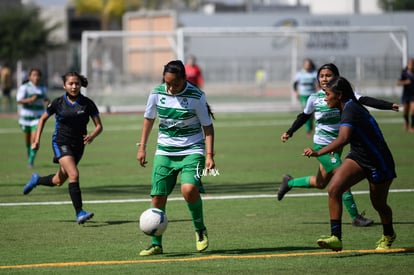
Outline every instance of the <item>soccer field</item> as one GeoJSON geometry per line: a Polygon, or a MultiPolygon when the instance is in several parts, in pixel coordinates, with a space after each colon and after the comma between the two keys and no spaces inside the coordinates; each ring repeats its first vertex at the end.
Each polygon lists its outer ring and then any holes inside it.
{"type": "Polygon", "coordinates": [[[252,113],[216,114],[216,164],[221,175],[215,177],[209,176],[202,179],[207,192],[204,196],[204,212],[211,246],[203,253],[196,252],[193,228],[187,208],[176,188],[167,205],[167,214],[170,222],[164,237],[164,254],[151,257],[139,257],[139,251],[150,244],[150,239],[139,230],[138,217],[149,205],[150,178],[156,135],[154,130],[148,146],[149,166],[142,169],[136,160],[136,144],[139,140],[142,120],[142,114],[116,115],[103,115],[104,132],[86,150],[80,165],[80,181],[85,209],[95,213],[95,218],[81,226],[77,225],[66,184],[61,187],[50,188],[39,186],[26,196],[22,195],[22,188],[34,170],[43,176],[54,173],[58,167],[52,163],[51,136],[54,122],[48,120],[33,171],[27,168],[23,138],[15,118],[0,118],[0,145],[2,149],[0,172],[0,274],[246,274],[321,274],[334,272],[360,274],[407,274],[414,269],[414,188],[412,182],[414,135],[402,131],[402,113],[384,111],[373,112],[394,155],[398,177],[394,181],[389,197],[389,203],[393,209],[397,238],[390,253],[374,253],[375,243],[383,233],[379,218],[369,201],[367,181],[363,181],[352,189],[360,211],[365,210],[366,216],[375,220],[375,224],[367,228],[353,227],[346,212],[343,216],[343,237],[344,251],[337,253],[319,248],[316,243],[319,236],[330,234],[326,190],[294,189],[281,201],[277,201],[276,192],[283,174],[289,173],[297,177],[315,174],[318,164],[316,160],[301,157],[303,148],[312,145],[312,140],[306,137],[304,129],[299,130],[286,144],[278,139],[294,120],[296,113],[252,113]]]}

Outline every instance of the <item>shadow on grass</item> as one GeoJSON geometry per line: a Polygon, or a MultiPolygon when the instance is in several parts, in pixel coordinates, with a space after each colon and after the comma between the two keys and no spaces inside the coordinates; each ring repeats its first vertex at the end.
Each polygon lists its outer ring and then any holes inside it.
{"type": "Polygon", "coordinates": [[[257,254],[259,255],[263,253],[278,253],[289,252],[302,251],[300,252],[307,251],[314,251],[318,249],[317,247],[294,247],[288,246],[290,247],[259,247],[255,248],[235,249],[210,250],[204,251],[202,254],[198,253],[174,253],[164,254],[165,257],[176,258],[188,256],[201,255],[244,255],[257,254]]]}
{"type": "Polygon", "coordinates": [[[299,247],[285,246],[287,247],[265,247],[251,248],[239,249],[213,250],[204,252],[204,254],[242,254],[240,255],[246,254],[263,253],[282,252],[303,251],[315,250],[318,248],[314,246],[310,247],[301,246],[299,247]]]}
{"type": "MultiPolygon", "coordinates": [[[[234,195],[235,194],[250,194],[254,193],[267,194],[276,194],[279,183],[277,184],[274,182],[257,182],[253,183],[235,183],[205,184],[203,186],[205,190],[207,195],[228,194],[234,195]]],[[[144,185],[135,184],[127,185],[122,185],[112,184],[114,185],[109,185],[89,187],[88,186],[82,187],[82,189],[91,193],[98,194],[106,194],[110,195],[119,194],[149,194],[151,188],[150,184],[144,185]]],[[[179,186],[176,186],[174,192],[179,192],[179,186]]]]}
{"type": "MultiPolygon", "coordinates": [[[[120,220],[106,221],[90,220],[79,226],[90,227],[99,227],[110,226],[128,224],[133,223],[137,223],[139,222],[138,218],[137,220],[120,220]]],[[[174,220],[169,220],[169,223],[184,222],[190,222],[193,220],[189,219],[172,219],[174,220]]],[[[61,220],[59,222],[70,223],[74,223],[77,221],[71,220],[61,220]]]]}

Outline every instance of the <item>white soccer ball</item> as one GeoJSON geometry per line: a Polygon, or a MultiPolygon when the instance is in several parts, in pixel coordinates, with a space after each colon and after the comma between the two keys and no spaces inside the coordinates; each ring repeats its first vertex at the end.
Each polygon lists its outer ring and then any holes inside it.
{"type": "Polygon", "coordinates": [[[158,236],[162,235],[165,231],[167,227],[168,223],[168,219],[166,213],[160,209],[156,208],[151,208],[146,210],[140,215],[139,222],[139,226],[142,231],[147,235],[154,236],[158,236]]]}

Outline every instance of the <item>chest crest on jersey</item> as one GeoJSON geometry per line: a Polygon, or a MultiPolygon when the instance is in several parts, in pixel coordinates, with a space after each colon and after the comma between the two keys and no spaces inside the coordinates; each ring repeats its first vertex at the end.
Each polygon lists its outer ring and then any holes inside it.
{"type": "Polygon", "coordinates": [[[188,108],[189,103],[187,97],[186,99],[185,97],[180,100],[180,105],[185,108],[188,108]]]}

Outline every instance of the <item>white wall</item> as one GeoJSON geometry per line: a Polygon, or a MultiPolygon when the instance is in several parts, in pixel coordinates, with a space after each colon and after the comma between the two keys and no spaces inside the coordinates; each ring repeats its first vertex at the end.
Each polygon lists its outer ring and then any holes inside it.
{"type": "Polygon", "coordinates": [[[355,10],[354,4],[359,4],[359,14],[378,14],[383,12],[378,6],[377,0],[357,0],[359,1],[351,0],[310,0],[310,12],[313,14],[354,14],[355,10]]]}

